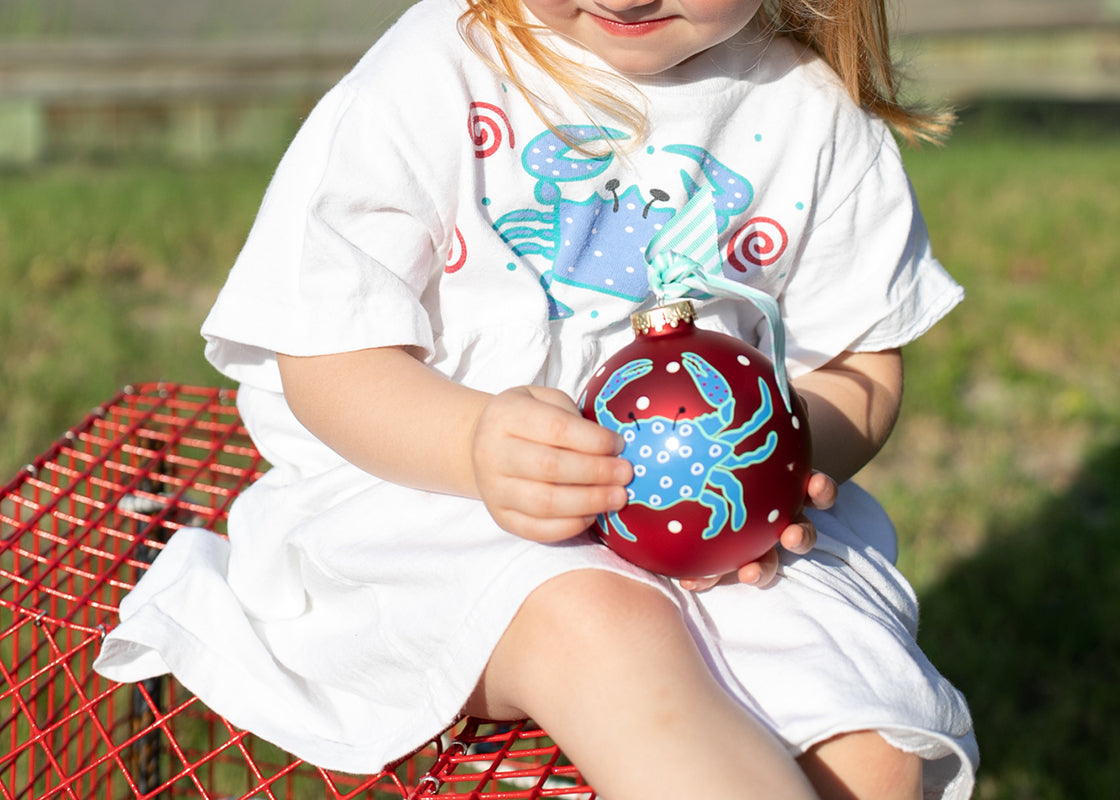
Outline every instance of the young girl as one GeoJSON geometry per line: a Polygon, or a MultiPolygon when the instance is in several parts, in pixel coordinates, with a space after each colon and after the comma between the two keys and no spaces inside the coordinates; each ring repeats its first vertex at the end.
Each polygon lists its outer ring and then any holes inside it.
{"type": "MultiPolygon", "coordinates": [[[[355,772],[374,772],[439,732],[464,711],[492,719],[531,717],[544,726],[605,798],[964,798],[970,794],[977,755],[966,703],[917,648],[915,596],[892,565],[894,532],[877,503],[848,480],[876,453],[893,426],[902,393],[900,346],[919,336],[959,301],[962,292],[935,261],[887,122],[908,138],[936,136],[938,123],[896,103],[880,0],[788,0],[764,11],[759,0],[422,0],[397,23],[312,113],[278,169],[246,246],[203,329],[211,362],[240,383],[239,410],[272,469],[233,504],[227,541],[206,531],[179,531],[121,608],[122,622],[107,638],[97,668],[112,678],[132,681],[171,670],[217,712],[315,764],[355,772]],[[784,530],[781,548],[729,575],[670,581],[626,563],[584,533],[596,515],[623,507],[632,471],[616,435],[580,417],[572,401],[601,360],[631,340],[630,315],[653,304],[643,253],[653,233],[701,191],[713,196],[725,275],[776,297],[786,327],[788,370],[809,411],[816,461],[804,519],[784,530]]],[[[767,346],[763,316],[751,303],[717,297],[700,303],[700,324],[767,346]]]]}

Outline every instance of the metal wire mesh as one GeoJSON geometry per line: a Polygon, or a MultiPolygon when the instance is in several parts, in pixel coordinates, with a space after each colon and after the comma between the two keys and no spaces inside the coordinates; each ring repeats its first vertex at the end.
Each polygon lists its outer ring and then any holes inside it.
{"type": "Polygon", "coordinates": [[[131,386],[94,411],[0,491],[0,800],[198,798],[207,800],[329,798],[333,800],[432,797],[484,800],[555,797],[594,800],[594,793],[547,735],[528,720],[512,725],[465,718],[405,760],[374,776],[345,775],[318,769],[233,726],[207,708],[170,676],[122,686],[91,670],[102,637],[115,622],[119,603],[173,533],[186,524],[223,532],[230,502],[266,467],[240,422],[233,391],[164,384],[131,386]]]}

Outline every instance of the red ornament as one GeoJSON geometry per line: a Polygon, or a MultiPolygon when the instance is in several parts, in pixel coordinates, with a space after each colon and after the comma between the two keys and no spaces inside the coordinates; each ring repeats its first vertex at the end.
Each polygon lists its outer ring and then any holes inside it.
{"type": "Polygon", "coordinates": [[[622,434],[627,443],[622,455],[634,464],[635,477],[628,487],[631,502],[620,512],[599,516],[593,530],[606,545],[628,560],[651,571],[674,577],[700,577],[731,572],[770,550],[802,509],[811,469],[811,444],[805,408],[792,391],[788,411],[769,357],[733,336],[694,327],[692,303],[683,301],[634,315],[635,340],[608,359],[589,381],[581,401],[582,415],[622,434]]]}

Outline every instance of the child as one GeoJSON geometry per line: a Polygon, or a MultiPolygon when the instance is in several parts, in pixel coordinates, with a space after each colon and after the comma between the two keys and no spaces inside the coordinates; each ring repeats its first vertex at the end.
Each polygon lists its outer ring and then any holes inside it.
{"type": "MultiPolygon", "coordinates": [[[[606,798],[965,798],[971,793],[976,754],[966,702],[917,649],[915,596],[892,565],[893,531],[878,504],[848,480],[873,456],[891,431],[902,395],[900,346],[916,338],[960,301],[961,291],[934,259],[886,120],[908,138],[936,136],[938,122],[897,104],[878,0],[789,0],[762,12],[760,0],[421,0],[311,114],[277,171],[251,235],[203,329],[210,361],[240,383],[239,410],[272,469],[231,508],[228,542],[205,531],[181,530],[121,608],[122,622],[107,638],[97,668],[114,679],[133,680],[169,671],[226,718],[321,766],[356,772],[379,771],[466,712],[494,719],[531,717],[544,726],[606,798]],[[632,470],[615,435],[580,417],[572,401],[601,360],[631,340],[629,315],[652,304],[642,253],[651,236],[700,191],[714,196],[725,275],[769,293],[781,304],[792,383],[809,408],[816,460],[804,519],[782,533],[782,547],[731,575],[672,581],[633,567],[584,534],[594,516],[624,506],[632,470]]],[[[700,324],[767,345],[761,312],[747,302],[716,298],[700,303],[700,324]]]]}

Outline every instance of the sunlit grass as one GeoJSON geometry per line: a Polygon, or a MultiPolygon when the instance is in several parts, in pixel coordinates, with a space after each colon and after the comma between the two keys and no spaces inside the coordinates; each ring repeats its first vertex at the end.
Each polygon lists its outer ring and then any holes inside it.
{"type": "Polygon", "coordinates": [[[927,149],[906,155],[939,258],[967,289],[967,300],[923,339],[907,349],[907,394],[902,422],[883,454],[861,477],[883,498],[901,530],[904,569],[920,588],[938,579],[955,559],[968,555],[983,543],[988,525],[1068,487],[1090,445],[1120,436],[1120,354],[1114,345],[1119,331],[1120,286],[1110,270],[1120,263],[1120,192],[1120,137],[1049,135],[1044,131],[993,129],[966,117],[956,138],[943,150],[927,149]]]}

